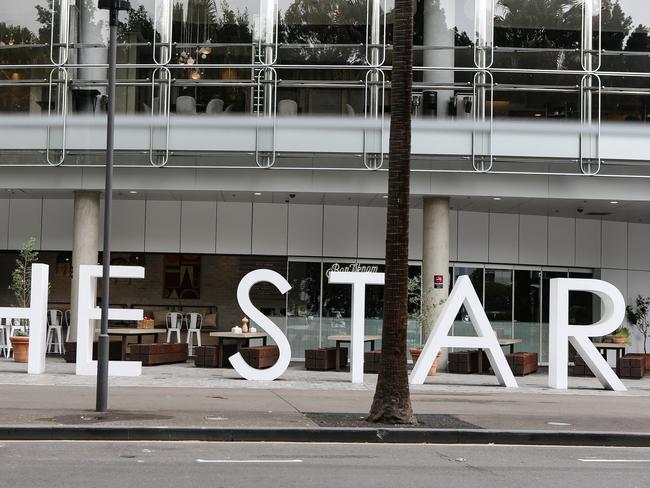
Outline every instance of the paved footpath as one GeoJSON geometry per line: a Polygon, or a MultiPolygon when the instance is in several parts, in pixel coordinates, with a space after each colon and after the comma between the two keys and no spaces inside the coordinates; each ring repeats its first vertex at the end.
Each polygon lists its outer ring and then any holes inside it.
{"type": "MultiPolygon", "coordinates": [[[[110,416],[98,417],[94,414],[95,394],[95,378],[75,376],[73,366],[56,359],[48,359],[48,374],[34,376],[26,375],[24,366],[0,359],[0,426],[64,427],[70,426],[194,428],[309,429],[336,424],[337,414],[359,419],[369,411],[377,375],[366,375],[364,385],[351,385],[349,372],[309,372],[293,364],[282,378],[273,382],[251,382],[240,379],[232,369],[198,369],[189,364],[144,368],[143,376],[135,378],[112,378],[109,396],[110,416]]],[[[455,375],[442,373],[427,380],[427,384],[412,387],[413,408],[422,418],[436,416],[444,418],[449,427],[456,429],[482,429],[527,432],[611,432],[646,434],[650,441],[650,377],[639,380],[626,380],[627,392],[604,391],[595,378],[570,378],[570,390],[557,392],[546,387],[546,372],[518,379],[520,388],[508,389],[498,386],[494,375],[455,375]]]]}

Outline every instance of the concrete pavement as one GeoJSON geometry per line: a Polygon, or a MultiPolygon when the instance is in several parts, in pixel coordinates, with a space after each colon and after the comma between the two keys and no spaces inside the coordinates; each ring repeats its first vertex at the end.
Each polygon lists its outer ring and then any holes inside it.
{"type": "MultiPolygon", "coordinates": [[[[73,367],[56,359],[48,359],[48,374],[30,377],[15,362],[0,360],[0,426],[10,427],[23,426],[35,428],[80,427],[123,428],[274,429],[367,428],[361,419],[369,411],[377,375],[367,375],[363,385],[351,385],[348,372],[307,372],[299,365],[292,365],[282,379],[274,382],[251,382],[239,379],[233,370],[199,369],[188,364],[145,368],[142,378],[111,378],[108,416],[98,417],[94,414],[95,395],[95,378],[74,376],[73,367]]],[[[646,435],[650,446],[650,378],[624,381],[629,392],[614,392],[603,390],[594,378],[571,378],[569,391],[557,391],[546,388],[546,373],[519,378],[520,389],[508,389],[498,386],[493,375],[456,375],[440,373],[424,385],[412,387],[413,407],[426,429],[480,430],[517,432],[578,433],[614,432],[646,435]]]]}

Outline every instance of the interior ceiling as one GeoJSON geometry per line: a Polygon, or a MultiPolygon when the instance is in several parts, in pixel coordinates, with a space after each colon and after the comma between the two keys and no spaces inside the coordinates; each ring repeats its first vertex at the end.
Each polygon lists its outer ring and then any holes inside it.
{"type": "MultiPolygon", "coordinates": [[[[514,213],[595,219],[650,223],[650,202],[628,201],[621,200],[615,203],[605,200],[551,199],[511,197],[502,197],[498,200],[493,197],[452,197],[449,204],[452,209],[466,211],[504,213],[514,213]]],[[[168,200],[246,202],[269,203],[347,205],[356,206],[385,207],[387,201],[384,194],[352,194],[295,192],[263,192],[259,195],[249,191],[224,192],[220,191],[189,191],[149,190],[132,193],[126,190],[115,191],[114,198],[122,200],[168,200]]],[[[0,198],[73,198],[73,192],[69,191],[18,190],[14,189],[0,194],[0,198]]],[[[411,208],[423,208],[423,195],[411,195],[411,208]]]]}

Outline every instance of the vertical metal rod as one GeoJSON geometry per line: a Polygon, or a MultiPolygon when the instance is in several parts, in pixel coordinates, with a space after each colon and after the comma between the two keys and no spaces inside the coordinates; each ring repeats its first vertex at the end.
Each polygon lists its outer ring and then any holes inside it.
{"type": "Polygon", "coordinates": [[[114,146],[114,133],[116,62],[116,46],[118,10],[114,8],[110,10],[110,22],[109,59],[108,80],[107,135],[104,200],[104,220],[102,293],[100,333],[98,340],[97,387],[96,392],[96,412],[106,412],[108,408],[108,387],[109,347],[108,324],[110,261],[111,209],[112,205],[112,185],[114,146]]]}

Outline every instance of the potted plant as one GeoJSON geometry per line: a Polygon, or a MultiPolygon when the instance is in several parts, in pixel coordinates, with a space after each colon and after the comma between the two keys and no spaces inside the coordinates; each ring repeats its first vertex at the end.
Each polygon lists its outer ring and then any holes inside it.
{"type": "MultiPolygon", "coordinates": [[[[408,279],[408,299],[410,307],[416,310],[410,314],[417,322],[420,333],[422,332],[425,323],[433,319],[433,313],[437,306],[444,303],[446,299],[441,299],[439,303],[430,306],[422,305],[421,294],[421,280],[419,276],[408,279]]],[[[422,343],[409,348],[414,366],[417,361],[424,347],[422,343]]],[[[436,374],[441,355],[440,350],[426,376],[432,376],[436,374]]]]}
{"type": "Polygon", "coordinates": [[[647,352],[647,341],[650,334],[650,323],[648,319],[648,312],[650,308],[650,297],[645,297],[638,295],[633,306],[626,306],[626,313],[628,321],[635,326],[637,330],[641,333],[643,340],[643,345],[645,361],[645,368],[646,370],[650,369],[650,356],[647,352]]]}
{"type": "Polygon", "coordinates": [[[29,339],[28,334],[25,330],[19,329],[15,331],[14,335],[10,337],[15,362],[20,363],[27,363],[28,361],[29,339]]]}
{"type": "Polygon", "coordinates": [[[616,344],[627,344],[630,333],[629,330],[625,327],[619,327],[612,335],[612,342],[616,344]]]}

